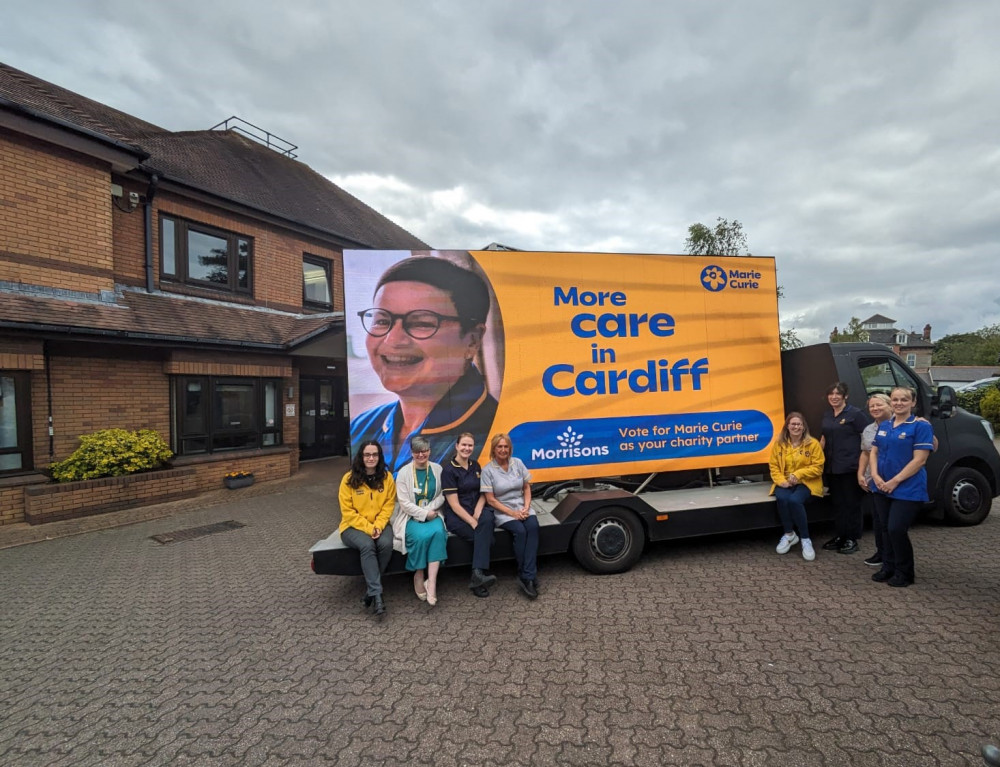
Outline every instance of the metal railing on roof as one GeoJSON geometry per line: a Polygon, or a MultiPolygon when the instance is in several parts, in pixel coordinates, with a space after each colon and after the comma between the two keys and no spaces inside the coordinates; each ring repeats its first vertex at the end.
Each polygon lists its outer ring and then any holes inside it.
{"type": "Polygon", "coordinates": [[[293,159],[297,158],[296,151],[299,147],[270,132],[236,116],[232,116],[212,127],[210,130],[231,130],[246,136],[260,143],[277,152],[293,159]]]}

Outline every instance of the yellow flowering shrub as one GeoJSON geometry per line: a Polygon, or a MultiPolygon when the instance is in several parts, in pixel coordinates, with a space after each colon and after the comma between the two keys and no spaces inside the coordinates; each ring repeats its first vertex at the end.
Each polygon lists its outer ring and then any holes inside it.
{"type": "Polygon", "coordinates": [[[173,455],[167,444],[157,431],[147,429],[135,431],[120,429],[107,429],[80,437],[80,447],[65,460],[51,464],[49,468],[54,479],[61,482],[74,481],[124,475],[153,470],[162,467],[173,455]]]}

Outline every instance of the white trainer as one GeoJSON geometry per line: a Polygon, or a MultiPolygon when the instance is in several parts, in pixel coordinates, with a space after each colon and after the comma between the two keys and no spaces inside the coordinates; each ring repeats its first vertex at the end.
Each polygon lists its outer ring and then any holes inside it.
{"type": "Polygon", "coordinates": [[[793,533],[786,533],[780,540],[776,548],[776,552],[779,554],[786,554],[792,546],[798,543],[800,539],[796,533],[792,532],[793,533]]]}
{"type": "Polygon", "coordinates": [[[815,551],[811,541],[811,539],[801,539],[803,560],[812,561],[815,559],[815,551]]]}

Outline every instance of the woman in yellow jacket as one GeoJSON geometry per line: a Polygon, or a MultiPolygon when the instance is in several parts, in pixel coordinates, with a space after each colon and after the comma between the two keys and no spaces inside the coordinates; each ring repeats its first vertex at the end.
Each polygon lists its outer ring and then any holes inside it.
{"type": "Polygon", "coordinates": [[[823,493],[822,476],[824,461],[824,452],[819,441],[810,436],[805,420],[800,412],[790,412],[786,418],[785,424],[773,446],[769,464],[772,481],[771,494],[775,496],[778,510],[785,532],[776,548],[777,553],[786,554],[792,546],[801,541],[803,558],[811,562],[815,557],[815,551],[810,538],[805,504],[811,495],[821,497],[823,493]]]}
{"type": "Polygon", "coordinates": [[[366,608],[371,606],[375,615],[381,618],[386,613],[382,594],[381,575],[388,566],[392,552],[393,537],[391,529],[386,533],[396,500],[396,487],[393,477],[387,470],[381,447],[375,440],[364,441],[355,456],[349,473],[345,475],[340,485],[339,500],[342,518],[339,531],[344,544],[359,551],[362,570],[367,588],[363,603],[366,608]]]}

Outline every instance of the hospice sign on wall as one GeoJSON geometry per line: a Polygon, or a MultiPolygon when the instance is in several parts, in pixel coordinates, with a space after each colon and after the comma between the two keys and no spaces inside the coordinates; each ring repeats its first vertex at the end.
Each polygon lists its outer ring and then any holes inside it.
{"type": "MultiPolygon", "coordinates": [[[[439,320],[440,347],[457,336],[450,353],[466,355],[496,406],[478,411],[493,417],[489,426],[476,422],[478,446],[485,446],[490,434],[505,431],[536,481],[716,467],[767,462],[771,440],[783,421],[775,266],[769,258],[538,252],[392,252],[391,260],[430,256],[465,264],[487,281],[491,301],[488,320],[466,336],[456,320],[439,320]]],[[[389,253],[375,259],[373,251],[347,251],[345,257],[348,333],[356,313],[373,305],[376,284],[389,253]],[[352,298],[352,272],[368,283],[352,298]]],[[[469,414],[455,384],[446,399],[458,403],[451,422],[435,421],[428,430],[439,433],[442,425],[462,432],[461,420],[469,414]]],[[[462,368],[437,365],[437,385],[445,389],[462,368]]],[[[424,344],[413,356],[435,353],[429,342],[406,337],[400,346],[424,344]]],[[[408,391],[386,392],[390,405],[397,396],[400,414],[408,391]]],[[[352,361],[349,365],[354,415],[355,368],[365,369],[352,361]]],[[[427,307],[448,318],[450,302],[427,307]]],[[[407,359],[399,348],[380,362],[407,359]]],[[[414,432],[412,422],[396,435],[396,442],[414,432]]],[[[397,335],[404,321],[388,317],[397,335]]],[[[394,314],[421,308],[399,305],[394,314]]],[[[427,331],[414,325],[417,336],[427,331]]]]}

